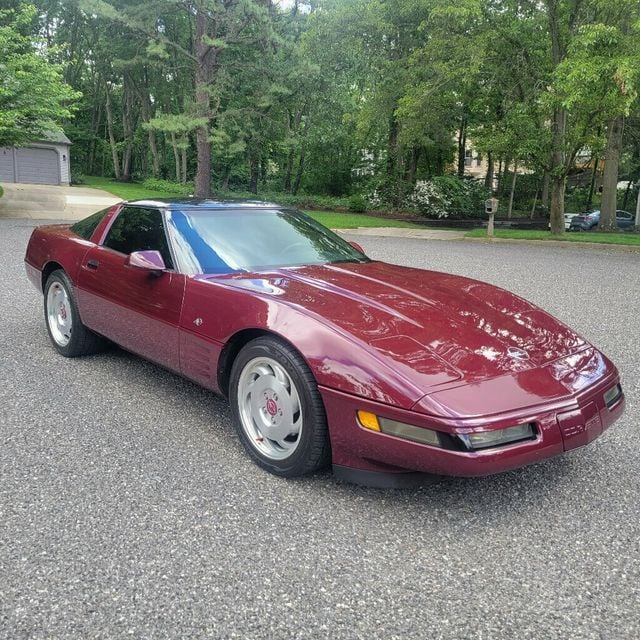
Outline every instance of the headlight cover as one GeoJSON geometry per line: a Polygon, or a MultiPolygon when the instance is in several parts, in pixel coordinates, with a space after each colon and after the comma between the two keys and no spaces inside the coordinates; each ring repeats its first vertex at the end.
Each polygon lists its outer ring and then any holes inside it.
{"type": "Polygon", "coordinates": [[[521,441],[535,438],[536,434],[534,425],[530,423],[526,423],[507,428],[488,431],[465,434],[458,434],[458,438],[462,441],[466,449],[472,451],[505,445],[521,441]]]}
{"type": "Polygon", "coordinates": [[[497,447],[536,438],[536,427],[531,423],[526,423],[507,428],[464,434],[451,434],[413,425],[382,417],[366,411],[358,411],[357,415],[360,425],[369,430],[378,432],[419,443],[451,450],[460,450],[468,452],[497,447]]]}

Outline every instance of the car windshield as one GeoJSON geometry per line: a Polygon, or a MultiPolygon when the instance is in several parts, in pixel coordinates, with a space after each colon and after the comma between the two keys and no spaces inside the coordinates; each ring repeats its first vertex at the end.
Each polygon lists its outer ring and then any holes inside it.
{"type": "Polygon", "coordinates": [[[190,274],[222,274],[240,271],[261,271],[281,267],[346,262],[367,262],[367,258],[338,236],[311,218],[297,211],[267,210],[244,210],[185,209],[180,211],[170,210],[167,215],[167,226],[180,271],[190,274]]]}

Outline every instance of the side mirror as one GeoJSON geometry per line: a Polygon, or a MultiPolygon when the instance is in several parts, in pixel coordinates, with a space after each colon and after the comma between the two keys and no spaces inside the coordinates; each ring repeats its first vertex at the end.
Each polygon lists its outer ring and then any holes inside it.
{"type": "Polygon", "coordinates": [[[167,270],[162,256],[159,251],[155,250],[133,251],[127,258],[126,264],[130,266],[147,270],[153,272],[161,272],[167,270]]]}
{"type": "Polygon", "coordinates": [[[357,243],[353,241],[349,241],[349,244],[355,249],[362,254],[365,255],[365,253],[362,247],[357,243]]]}

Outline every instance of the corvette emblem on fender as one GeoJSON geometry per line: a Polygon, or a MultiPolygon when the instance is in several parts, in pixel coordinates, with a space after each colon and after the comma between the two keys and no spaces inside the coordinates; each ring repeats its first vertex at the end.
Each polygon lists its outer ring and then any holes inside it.
{"type": "Polygon", "coordinates": [[[516,347],[509,347],[507,353],[508,356],[514,359],[521,360],[525,360],[529,359],[529,355],[527,351],[516,347]]]}

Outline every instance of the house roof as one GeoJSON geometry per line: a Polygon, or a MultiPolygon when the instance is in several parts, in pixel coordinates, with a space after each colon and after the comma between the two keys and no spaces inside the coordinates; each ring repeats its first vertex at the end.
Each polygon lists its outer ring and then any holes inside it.
{"type": "Polygon", "coordinates": [[[70,145],[72,144],[63,131],[47,131],[43,133],[42,139],[37,141],[44,142],[51,142],[70,145]]]}

